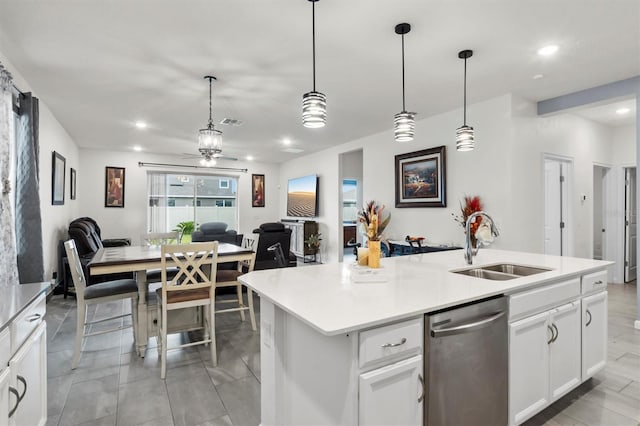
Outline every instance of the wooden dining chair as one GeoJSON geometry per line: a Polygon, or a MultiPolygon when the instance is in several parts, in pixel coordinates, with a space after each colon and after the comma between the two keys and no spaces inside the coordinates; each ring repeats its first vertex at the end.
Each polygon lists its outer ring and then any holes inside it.
{"type": "Polygon", "coordinates": [[[235,312],[239,312],[242,321],[245,321],[245,311],[249,311],[250,318],[253,332],[257,330],[255,316],[253,300],[253,293],[251,289],[247,287],[247,305],[243,299],[243,284],[237,279],[245,273],[253,271],[255,264],[255,259],[256,255],[254,251],[250,260],[239,262],[237,269],[218,269],[216,273],[216,280],[215,284],[216,288],[232,287],[236,287],[236,294],[237,298],[229,300],[223,299],[218,301],[218,303],[237,303],[237,307],[222,309],[216,309],[216,314],[235,312]]]}
{"type": "Polygon", "coordinates": [[[118,331],[128,328],[133,327],[134,341],[137,341],[137,313],[138,289],[136,281],[132,279],[123,279],[95,284],[87,287],[85,277],[74,239],[64,242],[65,249],[76,293],[77,309],[77,317],[75,347],[72,363],[72,369],[76,368],[79,361],[83,339],[87,337],[118,331]],[[87,309],[88,305],[108,302],[126,299],[131,299],[131,313],[93,321],[87,321],[87,309]],[[87,331],[91,325],[126,317],[132,316],[132,325],[123,325],[111,329],[92,332],[87,331]]]}
{"type": "Polygon", "coordinates": [[[166,359],[168,350],[204,344],[209,344],[211,359],[213,366],[217,365],[215,330],[215,272],[217,268],[218,250],[218,241],[210,242],[175,245],[163,245],[161,249],[162,279],[162,286],[156,290],[158,301],[158,317],[159,321],[158,334],[158,343],[161,362],[161,379],[166,378],[166,359]],[[168,317],[168,311],[193,307],[203,307],[205,312],[204,319],[205,332],[202,340],[182,344],[169,348],[167,343],[168,317]],[[167,270],[171,263],[175,264],[178,270],[177,274],[172,278],[168,276],[167,270]]]}
{"type": "MultiPolygon", "coordinates": [[[[179,231],[173,231],[171,232],[164,232],[146,233],[141,236],[141,241],[142,245],[151,247],[152,246],[159,246],[169,244],[179,244],[181,236],[179,231]]],[[[161,269],[150,269],[146,271],[147,283],[161,282],[161,269]]],[[[177,273],[177,268],[169,268],[169,274],[171,277],[177,273]]]]}

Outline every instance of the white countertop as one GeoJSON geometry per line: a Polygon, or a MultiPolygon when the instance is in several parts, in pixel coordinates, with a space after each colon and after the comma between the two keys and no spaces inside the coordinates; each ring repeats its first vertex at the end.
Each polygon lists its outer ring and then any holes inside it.
{"type": "Polygon", "coordinates": [[[50,288],[50,283],[44,281],[43,283],[21,284],[4,285],[0,287],[0,292],[2,292],[2,300],[0,303],[0,331],[6,327],[9,323],[13,319],[24,310],[24,308],[34,300],[42,293],[50,288]]]}
{"type": "Polygon", "coordinates": [[[463,259],[463,250],[458,250],[385,258],[380,261],[389,279],[384,282],[359,283],[350,281],[351,268],[349,264],[339,263],[256,271],[241,276],[239,280],[263,297],[325,335],[337,335],[425,313],[500,294],[510,294],[553,281],[603,269],[614,262],[499,250],[481,249],[473,262],[474,267],[502,263],[511,263],[552,269],[551,271],[504,281],[492,281],[449,272],[469,267],[463,259]]]}

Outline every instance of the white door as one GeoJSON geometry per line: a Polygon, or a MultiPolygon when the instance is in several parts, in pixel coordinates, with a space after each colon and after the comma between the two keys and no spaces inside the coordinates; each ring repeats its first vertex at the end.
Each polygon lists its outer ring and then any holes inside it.
{"type": "Polygon", "coordinates": [[[11,372],[11,386],[17,389],[22,398],[9,424],[13,426],[40,426],[46,424],[47,414],[47,393],[46,381],[47,377],[46,366],[46,323],[42,322],[36,329],[10,361],[9,365],[11,372]]]}
{"type": "Polygon", "coordinates": [[[359,379],[359,425],[363,426],[368,425],[422,425],[424,397],[424,388],[422,382],[423,361],[422,356],[418,355],[409,359],[362,374],[359,379]]]}
{"type": "Polygon", "coordinates": [[[509,324],[510,343],[509,378],[509,424],[515,425],[523,422],[549,403],[549,346],[552,335],[548,320],[549,316],[548,311],[540,314],[509,324]]]}
{"type": "Polygon", "coordinates": [[[553,310],[550,316],[550,323],[554,333],[550,346],[550,381],[551,401],[558,399],[581,382],[581,321],[580,302],[576,301],[562,306],[553,310]]]}
{"type": "Polygon", "coordinates": [[[628,282],[636,279],[637,273],[637,259],[636,255],[637,233],[636,183],[636,168],[626,168],[625,171],[625,273],[624,281],[628,282]]]}
{"type": "Polygon", "coordinates": [[[607,355],[607,292],[605,291],[582,299],[582,381],[586,380],[591,377],[599,371],[605,366],[607,355]]]}
{"type": "Polygon", "coordinates": [[[570,251],[568,245],[568,223],[567,219],[569,211],[569,185],[570,171],[569,162],[553,159],[545,158],[544,163],[544,173],[545,191],[544,196],[545,218],[544,238],[545,242],[545,254],[560,255],[570,255],[570,251]]]}

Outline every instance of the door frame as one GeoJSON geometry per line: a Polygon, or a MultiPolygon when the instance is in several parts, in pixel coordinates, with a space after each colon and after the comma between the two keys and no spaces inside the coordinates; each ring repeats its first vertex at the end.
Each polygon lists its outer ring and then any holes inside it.
{"type": "MultiPolygon", "coordinates": [[[[624,244],[624,235],[621,236],[620,231],[625,232],[620,227],[621,213],[623,217],[625,212],[619,210],[619,193],[618,185],[620,172],[614,165],[606,163],[593,162],[593,167],[599,167],[609,169],[603,180],[603,217],[602,215],[604,229],[606,229],[602,254],[602,259],[617,262],[620,254],[619,248],[621,243],[624,244]]],[[[608,269],[608,282],[617,282],[618,272],[613,266],[608,269]]],[[[596,242],[592,241],[592,254],[596,242]]],[[[592,215],[592,229],[594,219],[592,215]]],[[[622,251],[622,257],[625,252],[622,251]]]]}
{"type": "MultiPolygon", "coordinates": [[[[546,213],[545,196],[546,192],[545,175],[545,162],[548,160],[567,163],[567,176],[566,215],[562,216],[566,218],[566,247],[566,251],[563,246],[563,256],[574,256],[574,216],[573,212],[574,208],[572,203],[574,190],[574,159],[573,157],[545,152],[543,152],[541,165],[542,193],[543,196],[541,205],[542,211],[542,218],[546,217],[546,213]]],[[[544,222],[543,224],[543,232],[541,233],[542,243],[544,249],[544,222]]]]}
{"type": "MultiPolygon", "coordinates": [[[[625,263],[626,259],[627,244],[626,237],[626,209],[627,205],[626,200],[626,177],[628,169],[635,169],[636,184],[636,192],[635,196],[638,197],[638,170],[636,165],[621,166],[621,194],[622,192],[621,201],[621,216],[620,220],[621,228],[621,242],[620,246],[621,250],[620,260],[619,264],[621,265],[621,276],[620,280],[615,282],[627,283],[626,267],[625,263]]],[[[636,216],[638,211],[638,204],[636,199],[636,216]]],[[[637,230],[636,228],[636,241],[638,242],[637,234],[637,230]]],[[[636,259],[636,269],[638,265],[638,259],[636,259]]],[[[636,250],[638,250],[638,243],[636,245],[636,250]]]]}

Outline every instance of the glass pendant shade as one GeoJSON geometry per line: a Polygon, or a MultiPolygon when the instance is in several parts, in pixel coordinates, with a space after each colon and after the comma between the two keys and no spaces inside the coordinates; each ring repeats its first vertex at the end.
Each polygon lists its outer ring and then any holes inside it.
{"type": "Polygon", "coordinates": [[[314,91],[303,94],[302,113],[302,119],[304,127],[313,128],[320,128],[325,126],[326,122],[326,96],[322,93],[314,91]]]}
{"type": "Polygon", "coordinates": [[[207,155],[211,156],[214,154],[221,152],[222,138],[222,132],[213,128],[213,126],[208,126],[207,128],[199,130],[198,145],[198,149],[202,155],[207,156],[207,155]]]}
{"type": "Polygon", "coordinates": [[[474,149],[474,129],[470,126],[464,125],[456,129],[456,147],[457,151],[470,151],[474,149]]]}
{"type": "Polygon", "coordinates": [[[394,115],[394,134],[396,142],[409,142],[413,140],[415,132],[415,113],[403,111],[394,115]]]}

